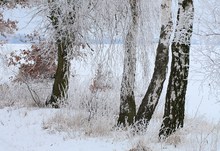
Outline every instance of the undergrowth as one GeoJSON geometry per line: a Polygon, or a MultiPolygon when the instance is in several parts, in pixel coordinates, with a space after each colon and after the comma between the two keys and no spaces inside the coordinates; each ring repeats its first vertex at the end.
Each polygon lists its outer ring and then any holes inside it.
{"type": "MultiPolygon", "coordinates": [[[[135,128],[131,126],[123,127],[118,127],[116,126],[119,110],[120,80],[116,79],[113,85],[106,90],[106,86],[103,90],[101,85],[94,91],[91,87],[93,77],[87,77],[82,80],[80,76],[75,76],[70,79],[70,86],[68,103],[59,110],[48,117],[50,118],[42,121],[42,129],[51,133],[64,133],[66,137],[71,139],[78,138],[94,137],[110,139],[114,141],[128,141],[129,147],[129,151],[158,151],[167,150],[171,151],[175,150],[186,151],[216,151],[220,150],[220,123],[209,123],[201,117],[193,118],[186,117],[184,128],[179,130],[164,141],[159,141],[158,134],[162,118],[162,113],[158,110],[153,116],[153,118],[150,122],[147,131],[143,131],[143,133],[136,133],[135,128]]],[[[36,103],[28,90],[27,84],[29,85],[30,89],[36,94],[43,105],[51,91],[52,81],[47,82],[29,82],[26,84],[18,83],[0,85],[0,89],[1,93],[0,98],[0,107],[11,106],[24,107],[37,107],[36,103]]],[[[92,88],[96,88],[94,84],[92,88]]]]}

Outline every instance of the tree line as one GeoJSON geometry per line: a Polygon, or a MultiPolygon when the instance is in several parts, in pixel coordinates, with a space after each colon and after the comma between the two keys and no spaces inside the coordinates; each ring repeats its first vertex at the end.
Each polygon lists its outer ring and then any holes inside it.
{"type": "MultiPolygon", "coordinates": [[[[159,101],[164,83],[168,75],[167,71],[170,70],[168,85],[166,89],[165,106],[162,124],[159,133],[159,138],[162,139],[166,138],[176,131],[184,126],[185,106],[185,97],[187,88],[189,69],[189,63],[191,39],[193,30],[194,8],[193,0],[178,0],[178,11],[172,15],[172,0],[162,0],[160,11],[161,15],[159,40],[157,46],[153,74],[145,94],[139,107],[136,110],[135,92],[136,66],[138,44],[139,42],[138,36],[141,28],[148,25],[141,25],[141,15],[147,15],[142,13],[140,8],[141,3],[149,3],[145,1],[135,0],[80,0],[59,0],[35,1],[15,1],[20,4],[27,7],[39,5],[39,12],[44,12],[47,25],[47,30],[49,37],[47,43],[50,44],[48,48],[54,51],[57,61],[52,91],[49,100],[46,101],[45,105],[55,108],[59,108],[68,101],[68,95],[70,71],[71,60],[75,57],[80,56],[82,47],[88,47],[90,51],[94,51],[91,46],[89,39],[91,37],[103,38],[107,35],[119,36],[122,40],[124,55],[123,73],[121,82],[119,115],[117,123],[118,126],[136,125],[146,130],[159,101]],[[169,56],[171,52],[171,64],[168,68],[169,56]]],[[[0,24],[5,26],[0,31],[2,35],[6,30],[9,34],[11,30],[16,28],[16,24],[9,20],[4,22],[2,18],[0,24]]],[[[1,7],[9,6],[8,1],[1,1],[1,7]]]]}

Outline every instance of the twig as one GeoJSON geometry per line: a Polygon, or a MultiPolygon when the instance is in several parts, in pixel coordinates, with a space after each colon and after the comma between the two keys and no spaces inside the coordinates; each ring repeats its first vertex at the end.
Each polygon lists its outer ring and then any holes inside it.
{"type": "MultiPolygon", "coordinates": [[[[86,44],[93,53],[94,51],[94,49],[89,45],[90,44],[86,42],[86,44]]],[[[78,33],[83,39],[84,37],[82,34],[78,33]]]]}
{"type": "Polygon", "coordinates": [[[40,107],[41,107],[40,103],[39,99],[40,101],[39,97],[35,91],[31,89],[27,82],[23,80],[23,81],[27,87],[29,92],[30,92],[31,96],[33,100],[39,108],[40,107]],[[35,98],[36,95],[37,98],[35,98]],[[34,95],[35,95],[35,96],[34,97],[34,95]]]}

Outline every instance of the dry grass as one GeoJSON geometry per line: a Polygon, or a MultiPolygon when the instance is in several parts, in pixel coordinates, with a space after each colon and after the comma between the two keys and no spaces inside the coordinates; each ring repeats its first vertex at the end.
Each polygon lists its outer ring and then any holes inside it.
{"type": "MultiPolygon", "coordinates": [[[[0,86],[0,107],[8,107],[12,106],[21,107],[36,107],[38,106],[34,100],[33,99],[30,93],[26,84],[22,83],[11,83],[10,85],[4,84],[0,86]]],[[[39,102],[38,103],[42,105],[43,107],[43,105],[51,91],[51,82],[44,82],[46,83],[39,82],[37,83],[33,82],[29,82],[28,85],[29,86],[31,90],[35,92],[35,97],[37,97],[39,102]]]]}
{"type": "MultiPolygon", "coordinates": [[[[68,138],[85,137],[106,137],[118,141],[122,141],[126,140],[130,142],[129,144],[131,149],[128,151],[159,151],[171,148],[174,150],[201,151],[218,151],[220,148],[220,124],[216,124],[210,123],[200,117],[191,119],[186,118],[185,127],[172,135],[168,139],[163,142],[158,141],[158,133],[160,128],[162,117],[162,113],[158,110],[150,123],[146,132],[136,134],[134,127],[124,127],[126,128],[115,127],[117,120],[119,109],[119,102],[120,82],[118,79],[114,79],[114,87],[105,91],[99,90],[91,92],[89,89],[91,84],[92,77],[87,77],[83,79],[76,76],[70,80],[70,88],[68,106],[67,106],[55,113],[48,119],[43,121],[42,128],[52,133],[61,132],[65,133],[68,138]]],[[[1,93],[0,98],[0,107],[9,106],[16,106],[21,107],[26,106],[31,107],[36,106],[29,93],[25,84],[15,84],[11,85],[1,85],[0,88],[1,93]]],[[[43,103],[51,92],[51,83],[34,83],[34,82],[29,85],[38,95],[43,103]]]]}
{"type": "Polygon", "coordinates": [[[105,117],[96,117],[90,118],[88,113],[87,112],[83,112],[77,113],[71,115],[70,112],[70,110],[66,111],[61,111],[54,116],[49,119],[50,120],[44,121],[42,126],[43,128],[49,130],[47,131],[62,132],[66,132],[70,135],[68,136],[74,136],[77,134],[79,134],[81,136],[100,137],[104,136],[108,136],[112,129],[114,123],[109,120],[105,117]]]}
{"type": "Polygon", "coordinates": [[[93,137],[104,136],[109,136],[112,130],[115,125],[118,113],[119,105],[118,93],[115,93],[115,90],[109,89],[108,92],[100,90],[96,92],[91,92],[89,89],[90,82],[83,81],[81,82],[71,78],[72,82],[70,83],[74,83],[77,85],[70,85],[70,90],[72,89],[76,90],[74,92],[70,92],[68,106],[61,110],[60,112],[53,116],[48,120],[43,122],[43,128],[54,131],[58,131],[67,132],[71,135],[75,136],[76,133],[80,133],[81,136],[89,136],[93,137]]]}
{"type": "Polygon", "coordinates": [[[148,147],[146,146],[146,142],[143,140],[138,140],[138,141],[134,143],[136,144],[131,147],[133,148],[128,151],[153,151],[148,147]]]}

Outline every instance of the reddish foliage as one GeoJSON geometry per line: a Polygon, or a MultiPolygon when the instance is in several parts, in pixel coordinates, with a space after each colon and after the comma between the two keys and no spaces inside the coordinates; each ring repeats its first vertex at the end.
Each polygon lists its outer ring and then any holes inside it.
{"type": "MultiPolygon", "coordinates": [[[[6,37],[6,34],[13,34],[16,29],[17,31],[17,21],[13,21],[8,19],[6,20],[5,21],[3,15],[0,11],[0,35],[6,37]]],[[[6,41],[1,41],[0,44],[4,44],[5,42],[6,41]]]]}
{"type": "Polygon", "coordinates": [[[22,50],[20,54],[18,55],[13,54],[15,53],[11,53],[9,60],[9,65],[20,65],[19,70],[19,74],[18,74],[16,79],[17,81],[21,81],[23,78],[28,79],[46,79],[54,77],[54,76],[56,69],[56,65],[55,60],[56,58],[55,51],[45,51],[42,47],[42,49],[35,45],[32,45],[31,50],[22,50]]]}

